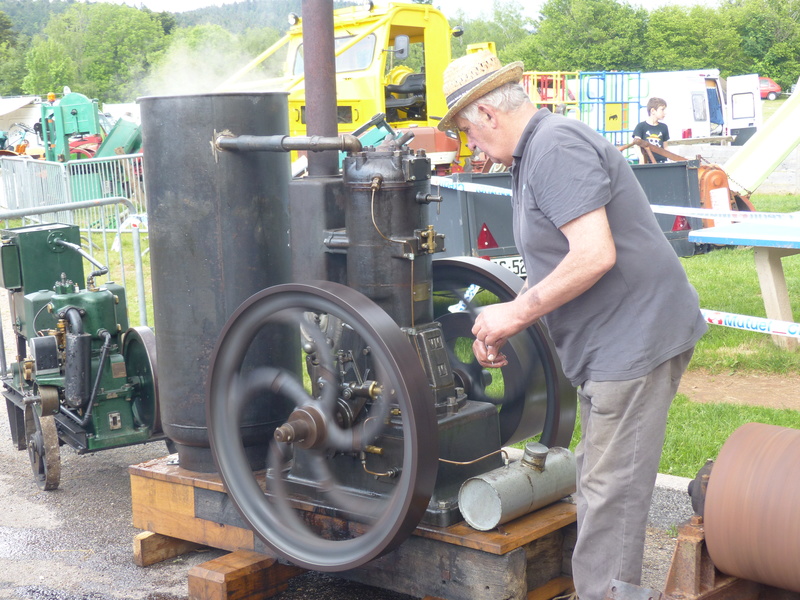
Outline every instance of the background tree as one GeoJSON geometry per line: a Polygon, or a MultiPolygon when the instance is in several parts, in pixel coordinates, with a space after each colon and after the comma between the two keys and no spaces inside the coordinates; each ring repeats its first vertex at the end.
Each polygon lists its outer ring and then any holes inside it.
{"type": "Polygon", "coordinates": [[[26,58],[27,75],[23,78],[22,87],[24,93],[45,95],[49,92],[60,93],[65,86],[74,86],[78,70],[74,61],[64,48],[55,41],[39,37],[34,43],[26,58]]]}
{"type": "Polygon", "coordinates": [[[19,51],[20,42],[26,37],[14,31],[12,21],[5,12],[0,11],[0,95],[17,95],[22,93],[22,81],[26,72],[24,53],[19,51]]]}
{"type": "Polygon", "coordinates": [[[25,35],[29,38],[41,33],[52,15],[63,13],[71,5],[77,0],[0,0],[0,10],[7,14],[14,24],[14,28],[17,33],[25,35]]]}
{"type": "Polygon", "coordinates": [[[745,73],[750,67],[749,62],[742,51],[735,24],[718,9],[698,6],[690,7],[667,6],[652,11],[647,20],[645,57],[641,69],[645,71],[662,71],[700,69],[718,66],[723,76],[745,73]]]}
{"type": "MultiPolygon", "coordinates": [[[[192,86],[181,89],[210,88],[219,77],[218,57],[229,61],[225,71],[259,54],[288,29],[287,13],[301,11],[301,0],[248,0],[175,14],[101,3],[85,4],[79,0],[0,0],[0,94],[43,93],[66,86],[104,101],[130,101],[150,89],[157,78],[178,80],[175,72],[165,69],[169,61],[184,65],[181,72],[192,86]]],[[[788,91],[800,74],[800,0],[719,0],[717,6],[663,7],[651,11],[631,5],[632,0],[546,0],[537,19],[524,17],[522,0],[494,0],[488,13],[475,18],[460,10],[449,22],[464,27],[464,36],[452,40],[453,57],[463,55],[469,44],[493,41],[502,61],[522,60],[527,70],[606,70],[651,71],[718,68],[724,76],[754,72],[772,77],[788,91]]],[[[420,3],[437,5],[437,0],[413,0],[420,3]]]]}
{"type": "Polygon", "coordinates": [[[93,4],[75,4],[62,14],[53,16],[44,31],[44,37],[35,42],[31,51],[37,58],[29,60],[29,75],[24,86],[28,93],[47,93],[37,87],[53,70],[42,60],[46,51],[55,51],[69,58],[74,66],[74,80],[69,84],[75,90],[105,102],[127,101],[141,93],[141,81],[153,60],[164,48],[165,36],[160,22],[151,15],[140,10],[123,5],[97,3],[93,4]]]}
{"type": "Polygon", "coordinates": [[[533,34],[505,49],[500,58],[507,60],[513,57],[524,62],[526,70],[559,71],[635,70],[643,64],[647,11],[616,0],[548,0],[542,5],[541,18],[536,22],[533,34]]]}
{"type": "Polygon", "coordinates": [[[463,35],[453,38],[451,44],[453,58],[465,55],[468,45],[490,41],[495,43],[498,54],[502,57],[505,49],[518,43],[528,37],[533,25],[533,21],[523,15],[523,6],[517,0],[493,0],[490,18],[469,18],[464,10],[459,10],[450,21],[452,26],[461,26],[464,31],[463,35]]]}
{"type": "Polygon", "coordinates": [[[769,76],[786,89],[796,82],[800,73],[800,0],[734,0],[723,6],[721,13],[734,24],[742,54],[746,56],[750,72],[755,72],[769,76]]]}

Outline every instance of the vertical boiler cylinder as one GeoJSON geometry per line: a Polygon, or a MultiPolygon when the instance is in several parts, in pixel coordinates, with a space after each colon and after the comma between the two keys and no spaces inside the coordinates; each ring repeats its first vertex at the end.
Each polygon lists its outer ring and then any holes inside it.
{"type": "MultiPolygon", "coordinates": [[[[279,153],[214,153],[211,143],[215,133],[228,130],[235,135],[286,135],[288,131],[287,97],[282,93],[239,93],[183,96],[146,97],[141,99],[144,171],[146,183],[161,417],[164,433],[176,443],[182,467],[207,473],[215,470],[206,427],[205,392],[211,354],[225,321],[245,299],[268,286],[288,282],[290,265],[288,204],[289,154],[279,153]]],[[[266,441],[275,427],[264,405],[252,407],[242,420],[242,438],[254,469],[263,467],[266,441]]],[[[268,363],[278,366],[293,356],[291,340],[272,339],[262,345],[268,363]]]]}

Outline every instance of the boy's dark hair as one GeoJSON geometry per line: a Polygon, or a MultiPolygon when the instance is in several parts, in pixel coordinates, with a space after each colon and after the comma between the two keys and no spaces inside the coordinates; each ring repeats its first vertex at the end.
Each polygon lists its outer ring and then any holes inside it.
{"type": "Polygon", "coordinates": [[[656,110],[661,106],[665,107],[668,105],[664,99],[656,97],[653,97],[648,100],[647,107],[647,114],[650,115],[652,110],[656,110]]]}

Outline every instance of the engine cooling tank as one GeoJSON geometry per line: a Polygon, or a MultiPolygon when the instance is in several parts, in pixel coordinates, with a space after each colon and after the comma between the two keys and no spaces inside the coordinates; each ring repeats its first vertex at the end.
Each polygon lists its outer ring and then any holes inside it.
{"type": "MultiPolygon", "coordinates": [[[[288,198],[290,159],[288,153],[254,153],[214,152],[211,143],[215,132],[229,131],[236,135],[288,135],[287,98],[282,92],[141,97],[144,172],[146,188],[161,415],[164,433],[177,444],[181,467],[207,473],[215,470],[207,433],[205,410],[206,380],[211,356],[220,331],[230,315],[249,296],[269,286],[288,282],[290,269],[288,198]]],[[[248,409],[242,421],[242,438],[253,468],[263,468],[264,444],[275,427],[265,407],[248,409]]],[[[263,355],[274,367],[299,353],[287,352],[296,342],[275,337],[263,345],[263,355]]]]}
{"type": "Polygon", "coordinates": [[[576,463],[574,455],[567,449],[558,447],[550,448],[538,443],[528,443],[521,460],[465,481],[459,492],[459,508],[464,518],[472,528],[482,531],[486,531],[552,503],[573,493],[576,488],[576,463]]]}

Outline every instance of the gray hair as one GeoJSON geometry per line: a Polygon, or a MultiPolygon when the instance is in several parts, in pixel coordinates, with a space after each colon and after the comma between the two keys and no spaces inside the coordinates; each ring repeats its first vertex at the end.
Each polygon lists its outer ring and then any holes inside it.
{"type": "Polygon", "coordinates": [[[457,116],[474,124],[477,123],[479,116],[478,105],[483,104],[491,106],[503,112],[512,112],[531,100],[523,88],[519,83],[506,83],[491,91],[473,102],[463,109],[457,116]]]}

